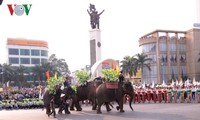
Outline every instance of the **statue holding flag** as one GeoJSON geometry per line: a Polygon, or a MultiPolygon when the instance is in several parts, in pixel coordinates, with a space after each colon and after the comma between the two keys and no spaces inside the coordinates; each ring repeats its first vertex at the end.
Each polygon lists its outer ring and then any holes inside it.
{"type": "Polygon", "coordinates": [[[87,11],[90,16],[90,20],[91,28],[94,29],[99,29],[99,23],[100,15],[105,11],[103,10],[102,12],[98,13],[98,11],[96,11],[95,5],[91,4],[90,5],[89,10],[87,10],[87,11]]]}

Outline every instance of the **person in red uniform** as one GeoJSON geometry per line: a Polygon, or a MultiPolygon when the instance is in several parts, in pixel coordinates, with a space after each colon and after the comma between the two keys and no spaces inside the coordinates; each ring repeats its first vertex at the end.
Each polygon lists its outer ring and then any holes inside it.
{"type": "Polygon", "coordinates": [[[159,89],[157,89],[158,91],[158,102],[161,103],[162,101],[162,91],[160,87],[161,86],[156,87],[159,89]]]}

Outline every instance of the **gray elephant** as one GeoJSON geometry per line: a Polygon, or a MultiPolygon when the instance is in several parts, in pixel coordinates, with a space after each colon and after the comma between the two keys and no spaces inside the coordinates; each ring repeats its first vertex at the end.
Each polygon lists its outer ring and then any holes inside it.
{"type": "Polygon", "coordinates": [[[93,81],[88,82],[84,85],[78,86],[77,89],[76,96],[76,100],[73,100],[71,106],[70,105],[70,110],[74,110],[74,105],[77,104],[77,108],[76,106],[77,111],[81,111],[82,109],[79,103],[80,101],[89,100],[92,104],[93,105],[92,110],[96,110],[95,96],[95,92],[97,87],[98,86],[103,83],[102,82],[101,80],[95,80],[93,81]]]}
{"type": "MultiPolygon", "coordinates": [[[[46,109],[46,113],[48,116],[51,112],[51,108],[52,109],[50,104],[52,99],[53,99],[55,107],[58,108],[59,108],[58,114],[59,113],[61,114],[63,110],[65,110],[65,114],[70,114],[69,110],[68,109],[68,104],[66,104],[66,100],[71,98],[74,99],[76,95],[75,94],[74,90],[70,87],[66,87],[62,90],[59,88],[62,87],[57,85],[55,89],[55,94],[50,93],[48,90],[44,93],[43,102],[44,100],[44,106],[46,109]],[[61,94],[63,94],[65,95],[61,97],[61,94]]],[[[55,113],[54,116],[55,118],[55,113]]]]}
{"type": "Polygon", "coordinates": [[[119,106],[117,106],[117,110],[120,110],[120,112],[124,112],[123,107],[123,96],[126,94],[130,96],[130,100],[129,105],[132,111],[133,111],[133,109],[131,105],[133,98],[134,90],[132,84],[129,82],[125,82],[121,83],[117,83],[117,86],[119,87],[113,88],[108,88],[107,85],[109,83],[104,83],[98,86],[96,90],[97,109],[97,114],[101,114],[102,113],[101,110],[101,106],[105,103],[109,103],[113,101],[116,101],[117,102],[119,106]]]}
{"type": "MultiPolygon", "coordinates": [[[[73,99],[72,103],[70,107],[70,110],[74,110],[74,105],[76,105],[76,107],[77,111],[81,111],[82,109],[79,103],[80,101],[89,100],[91,102],[92,106],[92,110],[96,110],[97,106],[96,101],[96,88],[103,83],[103,81],[101,77],[98,77],[96,78],[92,81],[88,82],[84,85],[80,86],[77,87],[76,98],[76,100],[73,99]]],[[[107,111],[111,111],[110,105],[112,107],[113,107],[110,103],[105,103],[107,111]]]]}

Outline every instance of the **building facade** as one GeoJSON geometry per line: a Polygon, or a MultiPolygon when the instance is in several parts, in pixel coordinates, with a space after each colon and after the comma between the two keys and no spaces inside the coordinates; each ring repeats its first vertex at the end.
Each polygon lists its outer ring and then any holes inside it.
{"type": "Polygon", "coordinates": [[[148,83],[152,83],[154,80],[154,83],[158,83],[159,84],[164,82],[167,83],[171,82],[172,79],[180,79],[184,77],[188,77],[191,79],[200,80],[200,62],[198,62],[198,60],[200,56],[200,47],[198,47],[200,44],[200,29],[190,29],[192,30],[185,31],[163,30],[156,30],[147,34],[143,36],[139,39],[139,44],[142,49],[142,53],[143,52],[148,55],[148,57],[152,59],[151,63],[150,61],[149,63],[151,68],[150,72],[147,68],[144,68],[144,70],[142,74],[142,82],[148,83]]]}
{"type": "Polygon", "coordinates": [[[46,62],[48,59],[48,43],[46,41],[32,40],[22,39],[8,38],[7,41],[7,62],[8,64],[12,64],[12,66],[18,66],[22,65],[26,67],[32,67],[43,62],[46,62]]]}

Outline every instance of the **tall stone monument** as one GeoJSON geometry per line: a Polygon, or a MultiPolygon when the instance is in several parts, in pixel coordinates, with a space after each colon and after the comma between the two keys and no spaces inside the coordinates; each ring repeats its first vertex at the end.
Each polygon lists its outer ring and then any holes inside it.
{"type": "Polygon", "coordinates": [[[90,36],[90,62],[91,66],[95,64],[97,61],[101,60],[101,37],[100,22],[100,16],[104,11],[104,10],[101,12],[99,14],[95,7],[95,5],[91,4],[90,3],[89,10],[87,8],[87,11],[90,16],[90,18],[91,30],[89,30],[90,36]]]}

